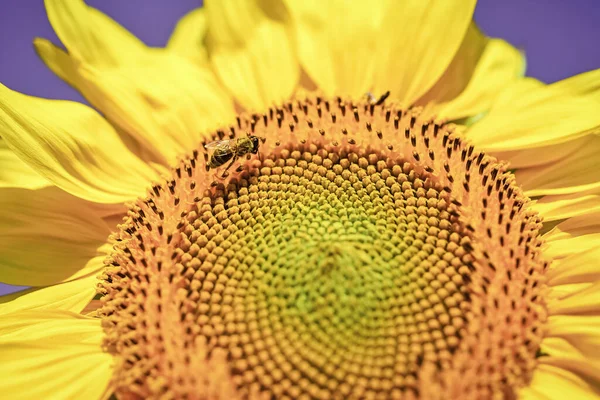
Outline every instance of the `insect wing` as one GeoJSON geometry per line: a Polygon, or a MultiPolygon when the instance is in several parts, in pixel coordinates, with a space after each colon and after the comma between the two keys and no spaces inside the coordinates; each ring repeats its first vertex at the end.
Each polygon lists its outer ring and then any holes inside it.
{"type": "Polygon", "coordinates": [[[367,101],[370,104],[375,103],[376,99],[374,95],[370,92],[368,92],[363,95],[363,99],[367,101]]]}
{"type": "Polygon", "coordinates": [[[204,146],[207,150],[213,150],[220,147],[221,148],[229,148],[231,145],[231,140],[227,139],[223,140],[214,141],[209,143],[204,146]]]}

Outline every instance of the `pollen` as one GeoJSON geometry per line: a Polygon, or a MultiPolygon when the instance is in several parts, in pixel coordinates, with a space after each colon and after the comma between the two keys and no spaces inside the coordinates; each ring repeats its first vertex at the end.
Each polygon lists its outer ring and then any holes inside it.
{"type": "Polygon", "coordinates": [[[118,362],[113,382],[118,398],[261,399],[361,399],[510,398],[518,388],[527,384],[534,368],[546,318],[544,274],[548,264],[541,256],[540,219],[528,209],[528,202],[505,165],[464,141],[453,125],[422,119],[419,109],[404,109],[388,101],[333,99],[309,96],[270,109],[264,114],[241,114],[232,126],[219,130],[181,161],[166,181],[152,186],[147,196],[129,205],[128,215],[111,238],[115,246],[101,279],[102,306],[100,313],[106,335],[105,346],[118,362]],[[204,145],[217,140],[231,140],[260,137],[258,151],[232,160],[231,168],[216,165],[204,145]]]}

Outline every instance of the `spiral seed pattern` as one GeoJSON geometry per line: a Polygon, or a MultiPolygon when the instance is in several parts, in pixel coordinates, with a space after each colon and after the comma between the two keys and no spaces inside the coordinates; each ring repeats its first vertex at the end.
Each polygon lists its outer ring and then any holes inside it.
{"type": "Polygon", "coordinates": [[[527,201],[503,164],[465,143],[450,125],[421,120],[419,110],[402,110],[393,105],[316,98],[299,99],[261,115],[241,115],[233,126],[213,133],[212,140],[234,139],[247,134],[262,137],[258,155],[240,158],[228,174],[208,167],[210,154],[198,149],[176,167],[171,178],[152,187],[147,197],[131,204],[128,216],[112,238],[116,246],[102,277],[103,316],[107,348],[121,361],[114,380],[118,395],[125,398],[194,398],[357,399],[434,398],[443,393],[456,397],[508,397],[529,379],[541,338],[545,309],[540,292],[547,263],[540,258],[539,219],[527,210],[527,201]]]}

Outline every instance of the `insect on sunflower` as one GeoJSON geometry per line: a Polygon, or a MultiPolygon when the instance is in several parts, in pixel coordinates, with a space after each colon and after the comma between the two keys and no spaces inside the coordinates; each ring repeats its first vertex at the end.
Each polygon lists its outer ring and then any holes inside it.
{"type": "Polygon", "coordinates": [[[599,69],[548,86],[523,76],[523,56],[505,41],[485,37],[471,21],[475,1],[409,2],[314,3],[307,1],[210,1],[181,20],[166,49],[149,49],[110,18],[80,1],[46,0],[47,16],[67,51],[36,38],[35,50],[53,72],[80,91],[95,109],[78,103],[30,97],[0,86],[1,282],[35,287],[3,298],[0,307],[0,371],[5,378],[0,386],[11,398],[228,399],[385,399],[590,398],[599,394],[600,369],[599,332],[600,178],[598,164],[600,114],[599,69]]]}

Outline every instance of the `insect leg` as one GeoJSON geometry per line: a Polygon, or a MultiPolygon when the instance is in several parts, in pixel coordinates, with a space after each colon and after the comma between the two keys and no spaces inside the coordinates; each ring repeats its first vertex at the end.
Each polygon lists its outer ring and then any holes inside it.
{"type": "Polygon", "coordinates": [[[238,158],[237,152],[232,158],[231,162],[229,163],[223,172],[222,177],[223,178],[227,177],[228,176],[228,172],[227,172],[235,162],[238,158]]]}
{"type": "Polygon", "coordinates": [[[375,104],[377,106],[378,106],[384,103],[385,100],[389,97],[390,93],[390,91],[387,91],[379,98],[375,104]]]}

